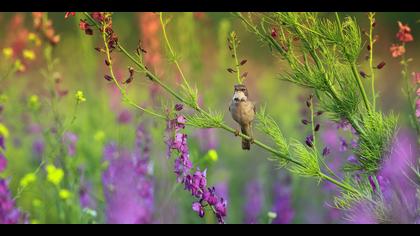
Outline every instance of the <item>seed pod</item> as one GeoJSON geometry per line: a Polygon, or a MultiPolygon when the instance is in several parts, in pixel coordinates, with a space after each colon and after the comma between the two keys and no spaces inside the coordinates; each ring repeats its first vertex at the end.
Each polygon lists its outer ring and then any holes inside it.
{"type": "Polygon", "coordinates": [[[330,149],[327,147],[326,146],[323,150],[322,155],[325,156],[329,155],[330,153],[330,149]]]}
{"type": "Polygon", "coordinates": [[[105,74],[104,79],[108,81],[112,81],[113,80],[111,76],[107,75],[106,76],[105,74]]]}
{"type": "Polygon", "coordinates": [[[318,132],[320,128],[320,124],[317,124],[314,129],[315,132],[318,132]]]}
{"type": "Polygon", "coordinates": [[[383,61],[377,65],[376,67],[377,69],[381,69],[387,64],[383,61]]]}
{"type": "Polygon", "coordinates": [[[231,68],[229,68],[226,70],[230,73],[232,73],[237,72],[231,68]]]}

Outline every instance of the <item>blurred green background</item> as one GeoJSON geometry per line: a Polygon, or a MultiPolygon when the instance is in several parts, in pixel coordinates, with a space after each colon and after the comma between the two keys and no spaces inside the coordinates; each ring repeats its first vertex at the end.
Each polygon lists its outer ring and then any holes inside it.
{"type": "MultiPolygon", "coordinates": [[[[100,36],[89,36],[79,29],[79,19],[84,17],[78,12],[75,17],[64,19],[64,13],[47,13],[56,32],[60,37],[60,42],[50,49],[51,61],[47,60],[47,42],[43,41],[39,47],[25,40],[23,35],[34,32],[32,13],[0,13],[0,49],[16,46],[33,50],[37,58],[27,62],[26,71],[13,74],[0,81],[0,93],[3,99],[4,110],[0,120],[9,130],[6,155],[9,161],[9,168],[1,176],[11,178],[11,188],[21,209],[30,213],[31,223],[77,223],[104,222],[105,203],[101,185],[101,174],[105,167],[102,160],[103,146],[111,140],[124,147],[133,148],[135,129],[140,122],[145,123],[152,136],[151,157],[155,179],[155,221],[162,223],[214,223],[211,213],[203,221],[191,210],[192,196],[177,184],[172,169],[172,162],[166,159],[163,138],[166,123],[123,104],[115,88],[102,78],[107,72],[102,56],[93,48],[101,46],[100,36]],[[28,134],[27,128],[32,124],[40,124],[46,131],[59,119],[68,130],[78,135],[77,150],[75,157],[64,160],[65,172],[64,182],[74,197],[66,204],[59,204],[56,189],[47,183],[42,173],[37,177],[37,181],[20,192],[19,188],[22,177],[36,170],[39,164],[32,151],[32,143],[39,136],[28,134]],[[97,217],[88,217],[77,204],[78,183],[82,166],[86,178],[92,182],[94,195],[98,202],[97,217]],[[60,81],[60,90],[68,90],[68,94],[51,103],[50,94],[55,87],[57,77],[60,81]],[[118,114],[127,108],[134,116],[133,120],[125,125],[117,122],[118,114]],[[27,102],[32,95],[38,95],[41,107],[39,112],[31,112],[27,102]],[[79,105],[76,112],[74,95],[78,90],[83,91],[87,101],[79,105]],[[77,117],[74,123],[70,122],[75,113],[77,117]]],[[[170,40],[180,57],[181,65],[190,83],[197,86],[203,106],[225,113],[225,121],[230,125],[236,127],[228,112],[228,107],[236,80],[227,70],[233,63],[228,50],[226,38],[231,31],[236,31],[241,42],[239,50],[240,58],[249,60],[243,69],[248,72],[247,84],[251,98],[257,102],[257,106],[267,105],[267,110],[279,123],[285,135],[289,138],[304,140],[306,133],[300,123],[302,118],[299,111],[304,105],[298,98],[311,92],[275,78],[287,70],[287,65],[271,54],[269,49],[256,40],[233,15],[226,13],[166,13],[172,20],[167,26],[170,40]]],[[[269,155],[257,147],[248,152],[241,151],[240,140],[232,135],[218,130],[214,131],[218,161],[202,161],[209,150],[201,147],[208,139],[200,137],[196,129],[187,127],[193,163],[199,161],[202,168],[207,168],[210,185],[224,184],[228,185],[228,223],[242,223],[244,219],[245,191],[248,182],[258,179],[263,185],[264,203],[259,222],[268,223],[267,213],[273,207],[273,185],[287,185],[288,174],[278,169],[268,159],[269,155]]],[[[407,56],[415,59],[410,65],[410,71],[420,71],[418,40],[420,36],[419,23],[420,13],[377,13],[375,33],[380,37],[375,46],[375,63],[386,61],[386,66],[377,72],[377,89],[380,93],[379,105],[382,109],[400,114],[400,127],[408,127],[407,106],[403,99],[400,61],[391,57],[389,47],[394,43],[398,20],[411,26],[415,41],[407,45],[407,56]]],[[[140,39],[145,49],[153,55],[151,68],[167,83],[177,90],[180,79],[174,67],[168,59],[158,20],[152,13],[115,13],[113,17],[113,27],[121,42],[130,50],[135,50],[140,39]]],[[[316,223],[331,222],[327,218],[326,195],[318,183],[311,180],[291,177],[292,205],[295,212],[294,223],[316,223]]],[[[154,87],[144,76],[136,73],[134,81],[128,86],[128,96],[139,104],[161,112],[165,107],[172,106],[175,101],[163,91],[154,87]]],[[[118,53],[113,54],[117,77],[123,80],[127,75],[128,60],[118,53]]],[[[44,134],[48,143],[44,158],[56,163],[55,157],[57,141],[53,134],[44,134]]],[[[369,30],[367,13],[346,13],[342,14],[356,17],[362,29],[369,30]]],[[[5,74],[15,60],[2,56],[0,63],[1,75],[5,74]]],[[[367,61],[360,59],[361,68],[367,68],[367,61]]],[[[264,136],[256,132],[256,137],[270,143],[264,136]]]]}

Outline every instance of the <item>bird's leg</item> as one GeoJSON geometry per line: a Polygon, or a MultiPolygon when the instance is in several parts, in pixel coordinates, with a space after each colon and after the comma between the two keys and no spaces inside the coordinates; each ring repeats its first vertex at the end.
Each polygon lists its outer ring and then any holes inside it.
{"type": "Polygon", "coordinates": [[[234,134],[236,137],[240,135],[240,132],[237,128],[234,133],[234,134]]]}

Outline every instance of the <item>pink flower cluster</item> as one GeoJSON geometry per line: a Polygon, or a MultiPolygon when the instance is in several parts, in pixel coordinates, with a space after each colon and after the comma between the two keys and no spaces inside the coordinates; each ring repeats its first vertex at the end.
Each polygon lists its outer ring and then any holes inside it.
{"type": "MultiPolygon", "coordinates": [[[[175,119],[169,120],[167,124],[167,136],[165,141],[168,147],[168,157],[170,158],[173,151],[177,151],[178,156],[175,160],[174,167],[174,171],[177,177],[177,181],[185,185],[185,190],[189,191],[198,200],[192,204],[192,208],[200,217],[204,217],[205,213],[205,207],[209,206],[217,217],[219,223],[224,223],[224,219],[227,214],[227,203],[223,198],[216,196],[216,191],[214,187],[207,187],[207,181],[206,170],[202,171],[198,170],[193,174],[191,174],[192,164],[190,157],[187,141],[188,135],[180,132],[185,128],[186,118],[181,115],[177,115],[175,119]]],[[[177,104],[175,107],[176,112],[182,110],[182,105],[177,104]]]]}
{"type": "Polygon", "coordinates": [[[416,93],[417,97],[416,102],[416,112],[415,114],[418,119],[420,118],[420,72],[413,72],[412,77],[413,75],[413,80],[416,84],[417,88],[416,93]]]}
{"type": "Polygon", "coordinates": [[[401,56],[406,52],[405,47],[405,43],[407,43],[413,41],[414,39],[411,33],[411,28],[407,25],[402,24],[404,23],[398,22],[399,30],[397,34],[396,33],[396,37],[402,44],[403,45],[396,44],[392,44],[390,48],[390,50],[392,57],[396,58],[401,56]]]}

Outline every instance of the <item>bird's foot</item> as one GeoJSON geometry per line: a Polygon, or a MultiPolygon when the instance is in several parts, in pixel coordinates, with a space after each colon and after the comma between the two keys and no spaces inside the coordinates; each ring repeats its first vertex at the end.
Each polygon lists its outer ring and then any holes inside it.
{"type": "Polygon", "coordinates": [[[252,136],[249,140],[250,144],[254,144],[255,142],[255,140],[252,136]]]}
{"type": "Polygon", "coordinates": [[[234,134],[235,136],[239,136],[240,135],[240,131],[239,130],[235,130],[234,134]]]}

